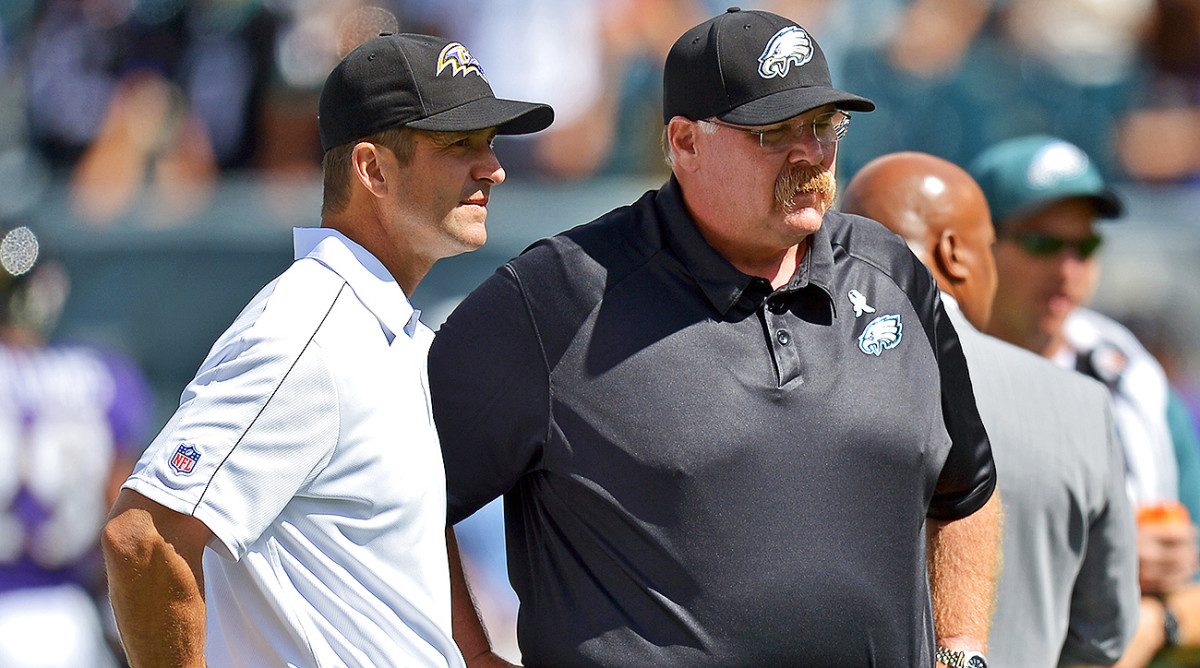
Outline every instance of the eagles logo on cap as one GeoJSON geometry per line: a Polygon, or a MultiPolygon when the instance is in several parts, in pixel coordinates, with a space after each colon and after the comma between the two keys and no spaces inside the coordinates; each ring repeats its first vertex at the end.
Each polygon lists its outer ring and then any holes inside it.
{"type": "Polygon", "coordinates": [[[1117,218],[1123,214],[1124,207],[1116,192],[1108,187],[1100,170],[1081,148],[1061,138],[1042,134],[1036,134],[1001,141],[982,151],[970,164],[968,171],[980,186],[986,196],[994,224],[999,228],[1018,217],[1031,213],[1054,202],[1070,198],[1081,198],[1093,205],[1096,216],[1103,218],[1117,218]]]}
{"type": "Polygon", "coordinates": [[[1036,188],[1053,187],[1061,181],[1076,178],[1084,174],[1089,169],[1089,159],[1081,149],[1064,141],[1057,141],[1048,144],[1036,153],[1027,170],[1027,178],[1030,185],[1036,188]]]}
{"type": "Polygon", "coordinates": [[[488,81],[482,70],[479,63],[461,43],[451,42],[444,47],[439,54],[436,75],[440,75],[446,68],[450,67],[452,76],[474,72],[486,81],[488,81]]]}
{"type": "Polygon", "coordinates": [[[693,27],[676,40],[665,61],[663,75],[663,122],[668,125],[676,115],[693,120],[713,118],[732,124],[754,126],[774,124],[794,117],[806,111],[829,105],[848,111],[872,111],[876,105],[868,99],[836,89],[832,85],[826,60],[817,40],[811,33],[791,20],[769,12],[731,7],[728,11],[693,27]]]}
{"type": "Polygon", "coordinates": [[[812,42],[807,33],[800,26],[789,26],[780,30],[772,36],[758,60],[760,64],[758,71],[763,78],[786,77],[793,62],[798,68],[811,60],[813,52],[812,42]]]}

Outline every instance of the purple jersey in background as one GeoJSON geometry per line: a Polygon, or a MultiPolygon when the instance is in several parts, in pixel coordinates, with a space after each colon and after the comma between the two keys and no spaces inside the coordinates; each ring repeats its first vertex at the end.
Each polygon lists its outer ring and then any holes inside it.
{"type": "Polygon", "coordinates": [[[0,345],[0,592],[75,582],[90,591],[99,581],[101,566],[98,550],[99,531],[109,508],[107,489],[114,463],[135,461],[151,415],[151,393],[141,373],[128,359],[82,347],[17,348],[0,345]]]}

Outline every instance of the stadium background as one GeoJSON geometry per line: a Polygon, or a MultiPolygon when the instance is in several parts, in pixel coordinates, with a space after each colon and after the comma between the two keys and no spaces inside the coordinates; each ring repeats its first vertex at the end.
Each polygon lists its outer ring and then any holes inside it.
{"type": "MultiPolygon", "coordinates": [[[[661,60],[678,33],[726,5],[710,0],[155,0],[3,0],[0,11],[0,223],[31,225],[67,266],[74,286],[56,338],[98,343],[126,351],[144,366],[158,394],[163,421],[213,339],[256,290],[291,261],[289,227],[319,224],[320,180],[314,108],[321,81],[341,53],[379,28],[438,32],[459,38],[479,58],[499,95],[550,101],[559,113],[554,129],[540,138],[497,142],[510,178],[492,196],[489,243],[481,251],[440,264],[412,297],[434,328],[463,293],[532,240],[581,223],[660,184],[667,173],[659,151],[661,60]]],[[[1187,394],[1200,367],[1200,224],[1197,220],[1200,147],[1200,3],[1188,0],[780,0],[742,3],[793,16],[818,36],[839,85],[877,100],[877,112],[856,115],[840,149],[839,176],[844,182],[868,159],[893,150],[920,149],[964,164],[992,141],[1031,132],[1055,133],[1085,147],[1128,200],[1128,220],[1107,226],[1096,306],[1129,322],[1165,355],[1187,394]]]]}
{"type": "MultiPolygon", "coordinates": [[[[140,363],[155,389],[160,427],[216,337],[257,290],[292,261],[290,227],[319,225],[320,154],[315,121],[317,95],[324,76],[347,48],[379,29],[432,32],[463,41],[482,64],[498,95],[551,102],[559,113],[554,128],[537,137],[496,142],[509,180],[493,192],[484,249],[439,263],[412,297],[434,329],[463,295],[531,241],[589,220],[661,184],[667,174],[659,146],[661,63],[669,46],[682,31],[726,6],[706,0],[0,0],[0,225],[29,224],[67,268],[73,287],[55,337],[123,350],[140,363]]],[[[1200,3],[1190,0],[783,0],[741,3],[791,16],[810,29],[824,48],[837,85],[877,101],[877,112],[856,115],[838,156],[841,181],[876,155],[909,148],[964,163],[993,141],[1034,132],[1054,133],[1086,148],[1128,201],[1126,220],[1104,226],[1103,273],[1094,306],[1131,324],[1161,356],[1183,394],[1197,402],[1200,349],[1200,3]]]]}

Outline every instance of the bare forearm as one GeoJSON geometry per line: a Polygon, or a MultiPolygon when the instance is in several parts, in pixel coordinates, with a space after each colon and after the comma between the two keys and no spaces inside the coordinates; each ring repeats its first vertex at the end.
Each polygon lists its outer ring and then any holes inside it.
{"type": "MultiPolygon", "coordinates": [[[[113,609],[130,664],[135,668],[163,666],[204,667],[205,611],[201,557],[204,542],[201,536],[181,538],[172,530],[161,532],[163,523],[157,512],[125,503],[127,493],[123,493],[105,529],[102,541],[113,609]]],[[[186,529],[190,537],[196,526],[186,529]]]]}
{"type": "Polygon", "coordinates": [[[510,668],[514,666],[494,653],[486,631],[472,597],[466,578],[453,529],[449,528],[446,533],[451,582],[453,636],[469,668],[510,668]]]}
{"type": "Polygon", "coordinates": [[[935,626],[939,644],[953,650],[985,651],[992,615],[996,583],[1000,566],[1000,539],[1001,509],[998,491],[979,511],[965,518],[949,522],[930,521],[928,529],[929,552],[928,559],[935,626]]]}

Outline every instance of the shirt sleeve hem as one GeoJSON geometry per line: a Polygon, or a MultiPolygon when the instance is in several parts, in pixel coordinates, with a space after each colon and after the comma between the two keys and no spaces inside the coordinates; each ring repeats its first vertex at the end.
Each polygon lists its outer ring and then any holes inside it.
{"type": "Polygon", "coordinates": [[[202,506],[197,507],[195,502],[180,498],[149,482],[138,478],[129,478],[121,488],[131,490],[173,511],[196,518],[206,525],[213,536],[207,545],[223,558],[233,561],[239,560],[245,553],[245,546],[239,542],[230,538],[227,525],[206,507],[202,506]]]}

